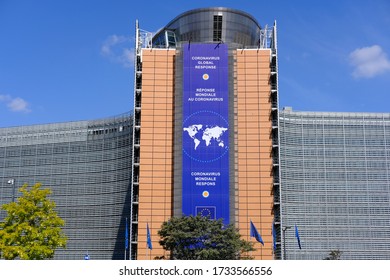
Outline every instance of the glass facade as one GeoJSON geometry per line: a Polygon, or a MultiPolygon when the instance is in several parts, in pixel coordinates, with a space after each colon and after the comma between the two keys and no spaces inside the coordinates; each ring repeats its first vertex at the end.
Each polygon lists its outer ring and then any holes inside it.
{"type": "MultiPolygon", "coordinates": [[[[32,185],[39,182],[43,188],[49,188],[53,191],[50,197],[56,204],[56,209],[59,215],[65,222],[64,231],[68,239],[66,249],[58,249],[55,254],[55,259],[83,259],[87,252],[91,259],[124,259],[124,250],[125,220],[128,215],[130,200],[131,164],[132,114],[128,113],[116,117],[99,120],[4,128],[0,128],[0,205],[16,200],[19,194],[18,188],[24,184],[32,185]]],[[[5,217],[6,212],[0,209],[0,221],[5,217]]]]}
{"type": "MultiPolygon", "coordinates": [[[[228,56],[229,148],[229,208],[230,222],[235,224],[245,240],[254,241],[250,236],[249,222],[253,221],[263,238],[265,245],[256,244],[252,257],[256,259],[324,259],[333,250],[341,250],[343,259],[390,259],[390,114],[293,112],[289,107],[279,113],[278,96],[278,69],[276,27],[262,29],[255,19],[247,13],[227,8],[208,8],[188,11],[172,20],[152,38],[151,34],[136,27],[134,86],[134,112],[99,120],[4,128],[0,128],[0,205],[17,199],[19,187],[25,183],[32,185],[39,182],[53,191],[51,198],[56,202],[59,215],[65,220],[65,233],[68,237],[68,248],[56,250],[55,259],[83,259],[87,253],[91,259],[151,259],[169,255],[158,243],[158,231],[162,223],[171,217],[182,215],[183,115],[183,43],[228,44],[228,56]],[[129,226],[129,248],[125,248],[125,220],[129,226]],[[299,228],[302,250],[298,247],[294,229],[295,224],[299,228]],[[153,250],[146,248],[147,227],[150,231],[153,250]]],[[[0,221],[5,217],[5,212],[0,210],[0,221]]]]}
{"type": "Polygon", "coordinates": [[[390,180],[389,176],[390,162],[390,114],[338,113],[321,113],[297,112],[287,109],[280,112],[281,200],[282,226],[292,226],[285,233],[286,251],[287,259],[325,259],[331,250],[341,250],[343,259],[390,259],[390,180]],[[295,237],[294,224],[298,227],[303,250],[299,250],[295,237]]]}
{"type": "Polygon", "coordinates": [[[259,45],[259,41],[261,28],[257,21],[250,15],[244,12],[232,9],[219,7],[215,8],[195,9],[182,14],[175,18],[154,36],[153,41],[154,47],[160,47],[164,48],[169,46],[174,46],[173,41],[169,39],[172,32],[175,34],[175,40],[178,42],[220,42],[229,43],[231,47],[236,48],[253,47],[259,45]],[[167,44],[168,41],[172,43],[167,44]]]}

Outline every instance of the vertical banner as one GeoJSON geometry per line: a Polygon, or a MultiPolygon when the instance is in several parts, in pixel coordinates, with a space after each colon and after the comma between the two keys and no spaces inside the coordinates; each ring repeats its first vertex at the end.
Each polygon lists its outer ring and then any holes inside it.
{"type": "Polygon", "coordinates": [[[216,219],[223,218],[225,224],[229,224],[229,130],[228,115],[229,111],[228,96],[228,49],[226,44],[183,44],[183,125],[182,146],[183,150],[182,199],[182,211],[184,215],[200,215],[216,219]]]}

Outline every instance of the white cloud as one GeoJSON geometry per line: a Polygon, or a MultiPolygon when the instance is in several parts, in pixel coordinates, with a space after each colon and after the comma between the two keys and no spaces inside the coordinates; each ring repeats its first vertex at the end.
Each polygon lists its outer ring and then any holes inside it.
{"type": "Polygon", "coordinates": [[[1,102],[9,100],[11,97],[8,95],[0,95],[0,101],[3,101],[1,102]]]}
{"type": "Polygon", "coordinates": [[[29,103],[23,99],[19,97],[15,97],[15,98],[9,95],[0,95],[0,102],[5,103],[9,110],[15,112],[19,112],[28,113],[32,111],[29,108],[29,103]]]}
{"type": "Polygon", "coordinates": [[[109,58],[112,62],[118,63],[127,68],[132,67],[134,62],[134,48],[130,47],[134,42],[130,37],[119,35],[110,35],[104,42],[101,47],[101,54],[105,57],[109,58]]]}
{"type": "Polygon", "coordinates": [[[352,74],[353,77],[358,78],[371,78],[378,75],[390,70],[390,61],[387,57],[387,54],[383,51],[381,47],[377,45],[357,49],[350,53],[349,58],[350,62],[354,67],[352,74]]]}

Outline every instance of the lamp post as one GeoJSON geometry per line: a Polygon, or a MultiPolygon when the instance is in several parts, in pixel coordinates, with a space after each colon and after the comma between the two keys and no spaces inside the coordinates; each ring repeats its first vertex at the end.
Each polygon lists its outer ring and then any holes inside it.
{"type": "Polygon", "coordinates": [[[282,226],[283,240],[283,259],[286,260],[287,260],[286,249],[286,243],[285,234],[286,230],[291,228],[291,226],[284,226],[283,228],[282,226]]]}
{"type": "Polygon", "coordinates": [[[15,179],[11,178],[13,179],[10,179],[6,182],[11,185],[12,185],[12,202],[14,202],[15,198],[15,179]]]}

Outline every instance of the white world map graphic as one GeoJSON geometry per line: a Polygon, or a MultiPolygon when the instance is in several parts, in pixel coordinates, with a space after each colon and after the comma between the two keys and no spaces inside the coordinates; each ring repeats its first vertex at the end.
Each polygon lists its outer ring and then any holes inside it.
{"type": "Polygon", "coordinates": [[[204,142],[207,147],[211,144],[213,140],[222,148],[225,146],[224,142],[221,138],[221,136],[229,129],[227,128],[221,127],[216,125],[216,126],[205,125],[199,124],[194,124],[183,128],[183,131],[186,131],[191,138],[193,139],[194,145],[194,149],[195,151],[203,139],[204,142]],[[201,134],[201,139],[200,137],[201,134]]]}

